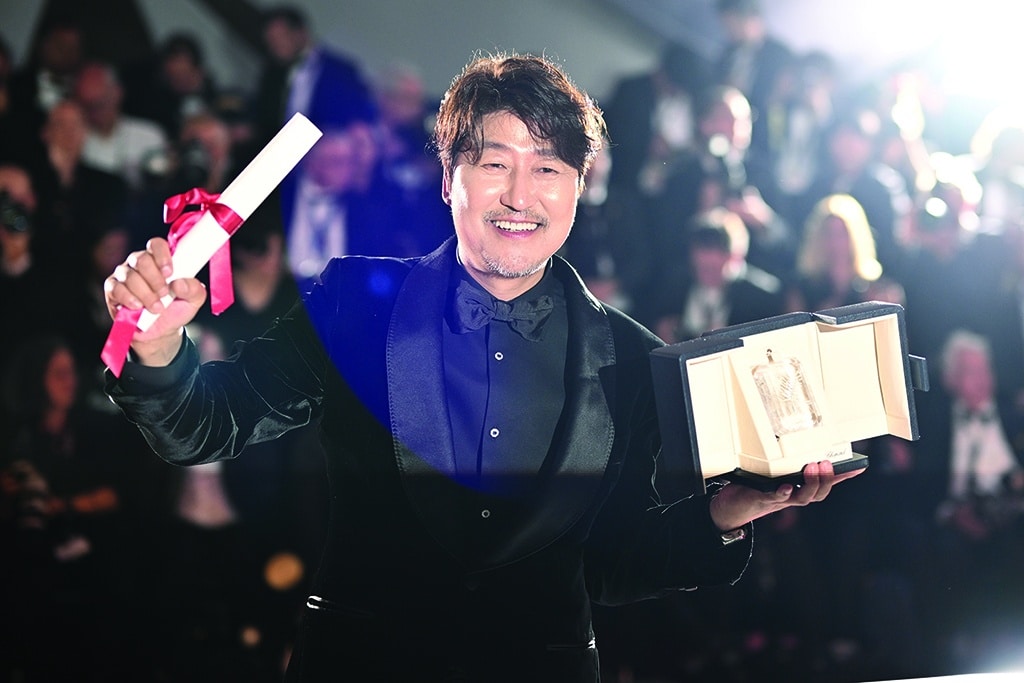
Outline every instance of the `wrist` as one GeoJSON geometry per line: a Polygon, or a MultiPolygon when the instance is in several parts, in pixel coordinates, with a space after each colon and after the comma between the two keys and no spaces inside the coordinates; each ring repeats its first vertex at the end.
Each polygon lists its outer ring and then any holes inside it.
{"type": "Polygon", "coordinates": [[[142,341],[133,341],[131,345],[132,359],[138,364],[150,367],[163,367],[169,365],[178,354],[181,348],[183,333],[183,328],[178,328],[175,332],[152,340],[142,341]]]}

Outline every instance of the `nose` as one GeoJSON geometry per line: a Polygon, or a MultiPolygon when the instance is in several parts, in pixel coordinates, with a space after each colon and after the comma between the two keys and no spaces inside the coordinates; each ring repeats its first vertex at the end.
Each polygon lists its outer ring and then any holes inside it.
{"type": "Polygon", "coordinates": [[[524,210],[533,205],[536,200],[536,190],[534,180],[529,172],[512,170],[507,177],[507,184],[500,200],[503,205],[513,210],[518,211],[524,210]]]}

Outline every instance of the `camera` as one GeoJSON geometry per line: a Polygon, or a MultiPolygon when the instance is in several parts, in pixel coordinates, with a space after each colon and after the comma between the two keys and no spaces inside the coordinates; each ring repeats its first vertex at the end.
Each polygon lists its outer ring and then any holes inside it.
{"type": "Polygon", "coordinates": [[[177,166],[176,179],[179,184],[190,187],[204,185],[210,172],[211,163],[206,149],[198,139],[184,141],[177,149],[177,166]]]}
{"type": "Polygon", "coordinates": [[[32,226],[29,213],[25,206],[15,200],[5,191],[0,191],[0,224],[12,232],[19,232],[21,233],[30,231],[32,226]]]}

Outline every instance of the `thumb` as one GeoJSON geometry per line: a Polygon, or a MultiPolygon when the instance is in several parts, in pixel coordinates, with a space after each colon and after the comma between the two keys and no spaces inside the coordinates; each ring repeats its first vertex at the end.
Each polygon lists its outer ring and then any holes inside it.
{"type": "Polygon", "coordinates": [[[169,283],[169,289],[174,298],[198,310],[205,301],[207,294],[207,290],[204,284],[196,278],[180,278],[169,283]]]}

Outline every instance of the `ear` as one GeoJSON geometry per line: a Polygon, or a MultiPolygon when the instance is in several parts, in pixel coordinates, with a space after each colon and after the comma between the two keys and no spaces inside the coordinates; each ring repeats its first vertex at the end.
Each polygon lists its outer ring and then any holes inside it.
{"type": "Polygon", "coordinates": [[[451,204],[451,178],[449,172],[443,172],[441,195],[444,203],[450,206],[451,204]]]}

